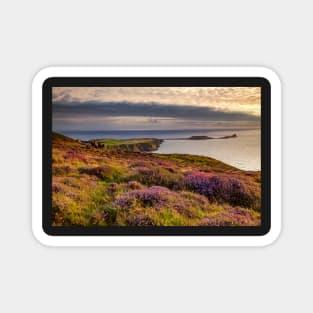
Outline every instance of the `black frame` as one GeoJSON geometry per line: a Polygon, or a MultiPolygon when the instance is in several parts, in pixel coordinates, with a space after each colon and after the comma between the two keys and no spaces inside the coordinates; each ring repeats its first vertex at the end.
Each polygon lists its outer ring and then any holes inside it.
{"type": "Polygon", "coordinates": [[[46,234],[55,236],[60,235],[80,236],[93,235],[129,235],[133,236],[148,235],[163,235],[231,236],[261,236],[266,234],[270,231],[271,223],[271,116],[271,87],[269,81],[262,77],[52,77],[45,80],[42,87],[42,96],[43,114],[42,118],[43,124],[43,169],[43,180],[42,225],[43,229],[46,234]],[[52,226],[52,87],[62,87],[163,87],[261,87],[261,226],[229,226],[225,227],[199,226],[124,226],[90,226],[86,227],[68,226],[52,226]]]}

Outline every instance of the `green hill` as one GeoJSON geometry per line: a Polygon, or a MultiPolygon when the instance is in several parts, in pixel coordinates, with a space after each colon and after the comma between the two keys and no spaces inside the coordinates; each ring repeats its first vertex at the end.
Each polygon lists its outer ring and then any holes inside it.
{"type": "Polygon", "coordinates": [[[193,155],[146,153],[160,144],[160,140],[147,138],[142,139],[116,140],[109,139],[93,141],[78,141],[62,135],[54,133],[52,137],[52,219],[55,226],[73,225],[82,226],[121,226],[125,225],[144,226],[251,226],[260,225],[260,212],[261,208],[260,193],[260,172],[243,171],[212,158],[193,155]]]}

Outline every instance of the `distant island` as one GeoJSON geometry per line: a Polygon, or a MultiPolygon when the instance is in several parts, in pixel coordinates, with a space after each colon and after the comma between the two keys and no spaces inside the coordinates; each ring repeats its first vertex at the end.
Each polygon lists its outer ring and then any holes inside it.
{"type": "Polygon", "coordinates": [[[212,137],[204,135],[198,135],[192,136],[185,138],[169,138],[165,140],[206,140],[221,139],[225,139],[236,138],[238,137],[236,133],[233,133],[235,134],[219,137],[212,137]]]}
{"type": "Polygon", "coordinates": [[[187,139],[194,140],[201,140],[216,139],[223,139],[236,138],[237,136],[238,135],[234,133],[234,134],[226,136],[221,137],[217,137],[201,136],[192,136],[187,139]]]}

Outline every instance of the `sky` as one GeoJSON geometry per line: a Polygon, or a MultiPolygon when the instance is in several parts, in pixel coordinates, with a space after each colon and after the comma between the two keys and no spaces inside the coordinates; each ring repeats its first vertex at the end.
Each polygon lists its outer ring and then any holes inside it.
{"type": "Polygon", "coordinates": [[[261,103],[261,87],[256,87],[53,87],[52,91],[53,113],[53,131],[83,130],[150,130],[193,129],[253,127],[260,127],[261,103]]]}

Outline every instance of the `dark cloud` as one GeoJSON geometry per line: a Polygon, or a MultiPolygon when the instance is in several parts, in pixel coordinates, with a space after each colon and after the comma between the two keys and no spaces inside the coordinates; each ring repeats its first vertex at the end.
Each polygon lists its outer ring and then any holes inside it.
{"type": "Polygon", "coordinates": [[[130,116],[157,117],[180,118],[193,120],[230,121],[259,121],[261,117],[240,112],[223,111],[214,109],[209,107],[186,105],[165,104],[161,104],[153,102],[149,103],[114,102],[99,102],[95,101],[79,102],[62,102],[53,102],[53,119],[64,118],[75,119],[75,118],[107,116],[105,117],[130,116]]]}

